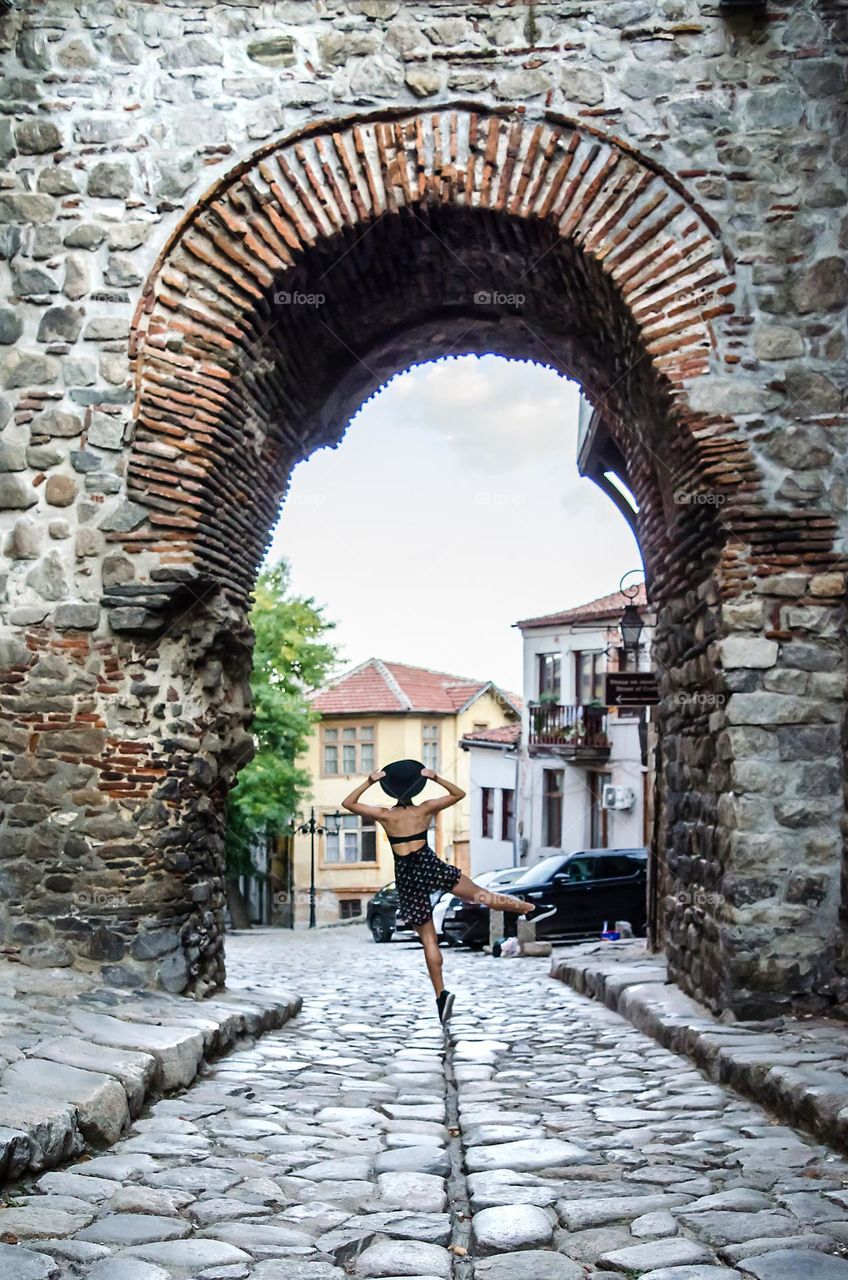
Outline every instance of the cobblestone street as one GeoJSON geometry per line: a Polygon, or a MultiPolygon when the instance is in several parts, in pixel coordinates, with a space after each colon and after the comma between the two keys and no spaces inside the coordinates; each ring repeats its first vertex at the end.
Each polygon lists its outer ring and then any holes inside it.
{"type": "Polygon", "coordinates": [[[269,988],[290,987],[304,996],[304,1011],[281,1029],[215,1063],[184,1095],[155,1103],[110,1151],[45,1174],[9,1195],[1,1233],[0,1267],[3,1280],[85,1277],[91,1280],[341,1280],[345,1276],[499,1280],[576,1280],[629,1276],[659,1280],[847,1280],[848,1163],[697,1072],[612,1013],[548,977],[548,959],[497,960],[464,952],[446,951],[446,982],[458,995],[448,1038],[439,1027],[418,944],[375,945],[361,926],[312,934],[262,931],[229,939],[228,965],[231,983],[266,977],[269,988]]]}

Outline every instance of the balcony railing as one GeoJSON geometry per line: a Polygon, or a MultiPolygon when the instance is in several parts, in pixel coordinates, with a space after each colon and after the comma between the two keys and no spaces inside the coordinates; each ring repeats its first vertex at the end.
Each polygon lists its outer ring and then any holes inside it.
{"type": "Polygon", "coordinates": [[[549,703],[529,706],[529,748],[546,748],[563,755],[603,758],[609,754],[611,743],[607,731],[607,712],[605,707],[583,706],[567,706],[559,704],[549,703]]]}

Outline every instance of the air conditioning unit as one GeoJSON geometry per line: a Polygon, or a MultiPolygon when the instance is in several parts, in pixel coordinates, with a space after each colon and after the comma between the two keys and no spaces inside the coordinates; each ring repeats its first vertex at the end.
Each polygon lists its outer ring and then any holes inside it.
{"type": "Polygon", "coordinates": [[[603,786],[602,799],[602,808],[608,810],[628,810],[633,807],[635,800],[635,793],[631,788],[607,784],[603,786]]]}

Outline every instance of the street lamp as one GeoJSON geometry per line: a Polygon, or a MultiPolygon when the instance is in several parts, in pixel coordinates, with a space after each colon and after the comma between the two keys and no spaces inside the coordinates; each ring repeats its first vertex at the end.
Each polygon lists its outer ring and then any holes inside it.
{"type": "Polygon", "coordinates": [[[619,622],[619,626],[625,650],[638,650],[641,636],[644,626],[644,622],[635,604],[630,602],[625,607],[619,622]]]}
{"type": "Polygon", "coordinates": [[[326,817],[334,821],[336,827],[332,829],[315,822],[314,806],[310,811],[310,816],[308,820],[293,827],[294,833],[310,833],[310,889],[309,928],[316,928],[316,894],[315,871],[315,835],[339,834],[340,824],[343,814],[338,810],[326,817]]]}
{"type": "Polygon", "coordinates": [[[637,671],[639,664],[638,660],[641,637],[644,628],[644,621],[635,603],[635,599],[643,585],[642,581],[625,585],[627,579],[634,575],[640,575],[640,570],[630,570],[622,576],[619,585],[619,593],[625,597],[627,601],[618,624],[622,642],[624,662],[626,665],[628,654],[632,653],[635,657],[637,671]]]}

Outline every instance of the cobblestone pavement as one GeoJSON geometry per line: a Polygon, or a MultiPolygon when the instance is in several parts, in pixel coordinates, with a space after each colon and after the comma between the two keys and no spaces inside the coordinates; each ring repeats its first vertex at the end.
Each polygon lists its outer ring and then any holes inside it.
{"type": "Polygon", "coordinates": [[[343,1280],[344,1276],[477,1280],[579,1280],[637,1276],[644,1280],[847,1280],[848,1270],[848,1162],[772,1119],[758,1107],[716,1085],[606,1009],[547,977],[548,962],[447,952],[445,969],[458,1001],[447,1038],[438,1023],[418,944],[376,946],[361,926],[308,935],[269,931],[234,937],[228,950],[231,981],[266,975],[269,986],[290,985],[306,999],[300,1017],[213,1065],[184,1096],[160,1101],[109,1152],[42,1175],[0,1214],[2,1238],[20,1243],[0,1246],[2,1280],[85,1277],[89,1280],[343,1280]]]}

